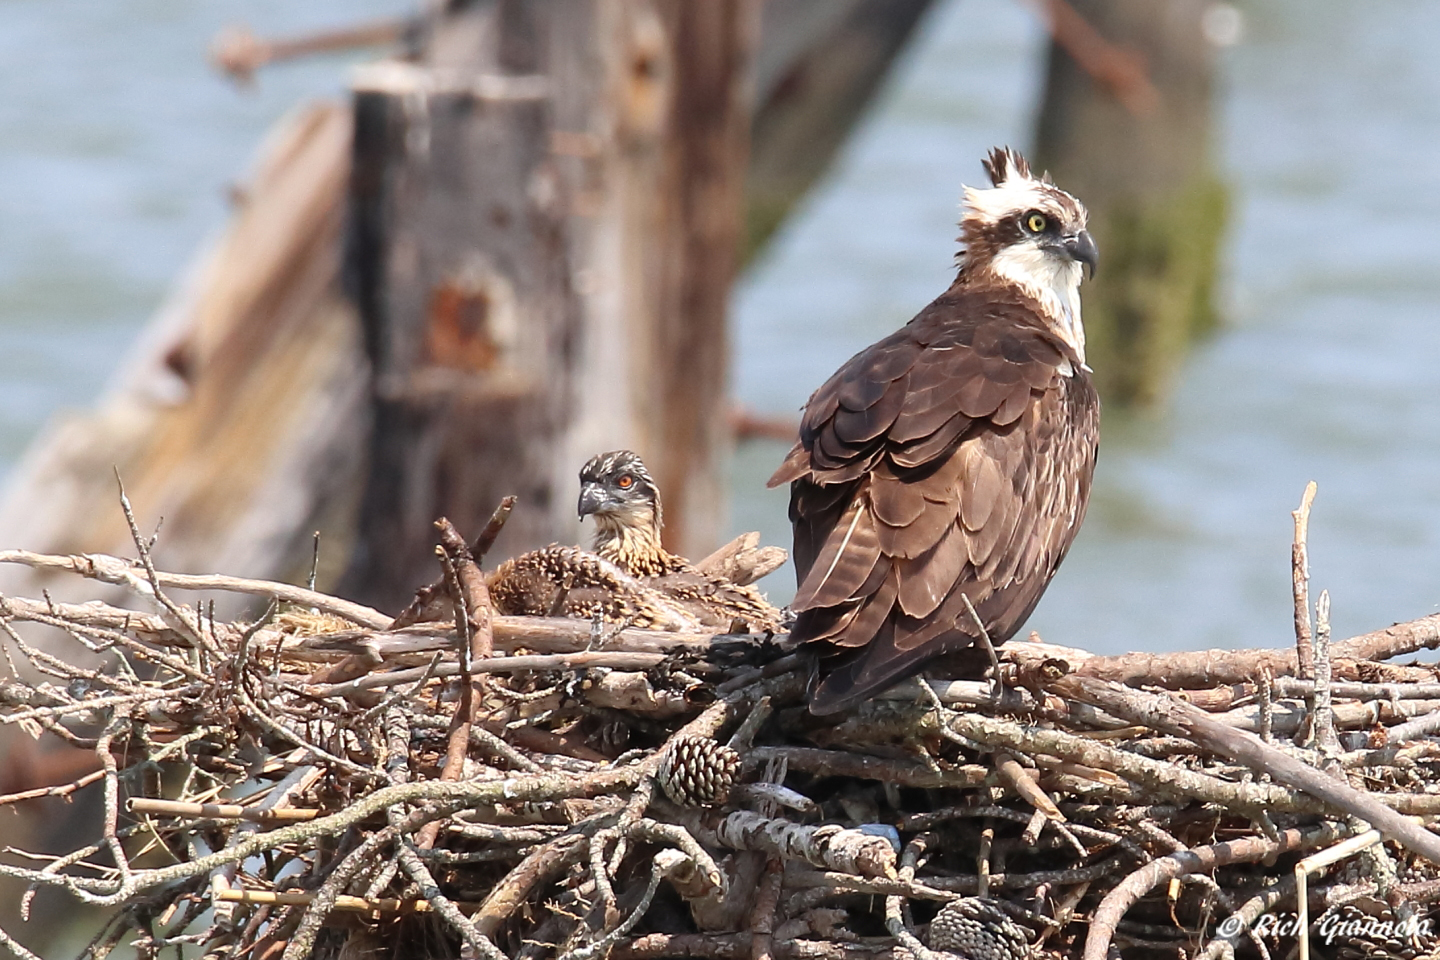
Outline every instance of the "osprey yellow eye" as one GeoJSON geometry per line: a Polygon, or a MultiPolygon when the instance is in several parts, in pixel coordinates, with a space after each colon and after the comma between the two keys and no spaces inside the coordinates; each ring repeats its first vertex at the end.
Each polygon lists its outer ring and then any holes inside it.
{"type": "Polygon", "coordinates": [[[627,474],[621,476],[617,481],[617,485],[622,489],[628,489],[633,485],[634,481],[633,477],[627,474]]]}
{"type": "Polygon", "coordinates": [[[1026,216],[1025,224],[1027,229],[1032,233],[1041,233],[1048,227],[1048,219],[1042,214],[1038,212],[1032,212],[1026,216]]]}

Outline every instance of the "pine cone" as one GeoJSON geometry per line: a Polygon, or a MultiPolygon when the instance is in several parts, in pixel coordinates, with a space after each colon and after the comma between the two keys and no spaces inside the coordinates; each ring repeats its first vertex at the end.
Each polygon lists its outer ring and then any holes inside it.
{"type": "Polygon", "coordinates": [[[969,960],[1027,960],[1031,955],[1028,932],[1006,914],[996,901],[987,898],[969,897],[951,901],[944,906],[930,924],[928,945],[934,950],[947,952],[969,960]]]}
{"type": "Polygon", "coordinates": [[[681,737],[673,743],[659,766],[656,778],[664,793],[674,802],[683,806],[709,806],[722,803],[727,799],[739,768],[740,758],[737,752],[708,738],[692,737],[681,737]]]}

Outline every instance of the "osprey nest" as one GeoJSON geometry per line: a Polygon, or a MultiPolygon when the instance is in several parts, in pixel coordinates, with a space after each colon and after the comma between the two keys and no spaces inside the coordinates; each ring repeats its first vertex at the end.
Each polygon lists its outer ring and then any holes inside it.
{"type": "MultiPolygon", "coordinates": [[[[1103,657],[1035,642],[1010,642],[965,680],[910,681],[848,713],[819,722],[806,711],[807,661],[779,636],[683,634],[574,619],[493,616],[472,547],[442,521],[439,545],[448,618],[397,628],[391,617],[334,597],[284,584],[157,572],[137,535],[138,560],[3,552],[0,560],[129,587],[152,611],[0,597],[0,627],[11,678],[0,684],[0,721],[39,739],[94,753],[90,772],[73,782],[0,798],[0,804],[89,795],[94,816],[63,856],[7,849],[0,875],[112,911],[81,957],[98,958],[127,943],[141,956],[300,960],[307,957],[799,960],[1284,957],[1302,946],[1318,956],[1431,956],[1440,840],[1425,827],[1440,810],[1440,688],[1434,667],[1389,662],[1440,642],[1440,616],[1331,644],[1324,596],[1312,628],[1302,538],[1296,538],[1296,648],[1103,657]],[[225,622],[176,598],[197,589],[268,597],[266,612],[252,622],[225,622]],[[55,628],[41,644],[31,623],[55,628]]],[[[28,956],[24,924],[0,934],[15,955],[28,956]]]]}

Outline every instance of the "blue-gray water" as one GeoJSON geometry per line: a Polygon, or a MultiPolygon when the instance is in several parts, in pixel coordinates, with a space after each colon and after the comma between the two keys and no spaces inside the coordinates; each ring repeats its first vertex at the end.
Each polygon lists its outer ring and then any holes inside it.
{"type": "MultiPolygon", "coordinates": [[[[1286,643],[1289,636],[1289,517],[1308,478],[1320,482],[1310,541],[1315,584],[1332,590],[1336,633],[1343,635],[1432,612],[1440,600],[1440,313],[1433,304],[1440,289],[1440,160],[1440,69],[1429,48],[1440,31],[1440,6],[1394,0],[1365,3],[1277,1],[1247,5],[1242,43],[1225,52],[1217,151],[1236,191],[1225,291],[1228,325],[1194,352],[1168,409],[1140,420],[1107,415],[1098,485],[1085,531],[1031,624],[1052,640],[1110,650],[1286,643]]],[[[271,121],[303,95],[341,93],[345,71],[334,58],[269,69],[255,90],[237,94],[204,66],[203,48],[220,26],[242,19],[262,33],[285,33],[409,9],[405,0],[275,0],[197,4],[186,0],[4,0],[0,13],[0,467],[7,469],[54,410],[88,404],[197,244],[224,221],[224,194],[271,121]]],[[[847,356],[906,320],[949,282],[960,182],[979,179],[978,157],[993,143],[1025,144],[1037,91],[1041,30],[1021,3],[946,2],[836,170],[740,288],[736,309],[736,395],[751,408],[791,412],[847,356]]],[[[784,494],[760,489],[784,447],[757,443],[738,452],[733,526],[785,542],[784,494]]]]}

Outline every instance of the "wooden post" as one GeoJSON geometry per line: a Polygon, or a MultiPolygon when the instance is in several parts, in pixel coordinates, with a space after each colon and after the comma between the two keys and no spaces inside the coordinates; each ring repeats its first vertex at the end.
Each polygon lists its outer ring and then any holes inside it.
{"type": "Polygon", "coordinates": [[[753,146],[747,180],[746,257],[754,256],[827,167],[870,102],[933,0],[769,0],[764,6],[762,41],[756,70],[757,104],[753,126],[753,146]]]}
{"type": "Polygon", "coordinates": [[[567,18],[567,46],[590,50],[588,56],[568,59],[590,65],[593,81],[562,85],[577,96],[566,117],[566,130],[578,132],[592,150],[584,163],[582,209],[572,248],[583,291],[586,317],[580,402],[570,448],[570,477],[583,459],[602,450],[628,446],[643,455],[665,498],[666,544],[688,555],[702,555],[714,547],[722,530],[729,444],[727,319],[730,287],[738,269],[750,117],[750,63],[758,20],[759,0],[599,0],[575,3],[590,16],[567,18]]]}
{"type": "Polygon", "coordinates": [[[1091,228],[1102,253],[1100,271],[1083,293],[1089,357],[1104,396],[1121,401],[1149,402],[1161,398],[1192,337],[1214,324],[1212,294],[1227,208],[1226,189],[1212,169],[1211,143],[1214,48],[1202,30],[1208,0],[1047,0],[1053,37],[1033,160],[1089,207],[1091,228]]]}
{"type": "Polygon", "coordinates": [[[665,494],[668,542],[691,553],[707,551],[720,533],[729,432],[726,403],[728,294],[737,266],[749,118],[748,75],[758,0],[502,0],[441,20],[422,65],[382,64],[364,71],[357,86],[352,229],[347,259],[375,367],[376,423],[360,533],[345,591],[383,608],[399,609],[415,585],[433,579],[432,518],[446,514],[463,530],[477,529],[503,494],[521,498],[496,549],[502,555],[574,536],[573,497],[579,463],[598,450],[631,445],[645,457],[665,494]]]}
{"type": "Polygon", "coordinates": [[[382,62],[361,70],[355,85],[355,136],[347,265],[373,366],[375,425],[356,547],[344,590],[384,609],[400,609],[417,585],[434,577],[434,517],[449,516],[463,530],[478,530],[503,495],[521,497],[504,531],[505,549],[531,547],[554,537],[558,502],[555,448],[567,425],[579,317],[570,283],[560,182],[550,155],[549,82],[541,70],[526,3],[485,5],[441,23],[425,63],[382,62]]]}

